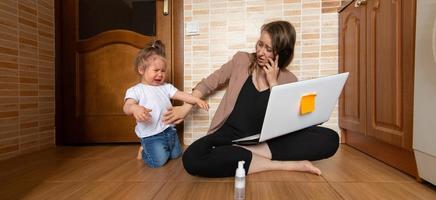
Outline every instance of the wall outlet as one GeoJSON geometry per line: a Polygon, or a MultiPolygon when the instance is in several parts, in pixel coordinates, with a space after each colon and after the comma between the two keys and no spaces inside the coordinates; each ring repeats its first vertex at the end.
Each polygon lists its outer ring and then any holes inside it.
{"type": "Polygon", "coordinates": [[[195,35],[199,35],[200,34],[199,32],[200,28],[199,27],[199,23],[197,22],[187,22],[186,25],[186,35],[191,36],[195,35]]]}

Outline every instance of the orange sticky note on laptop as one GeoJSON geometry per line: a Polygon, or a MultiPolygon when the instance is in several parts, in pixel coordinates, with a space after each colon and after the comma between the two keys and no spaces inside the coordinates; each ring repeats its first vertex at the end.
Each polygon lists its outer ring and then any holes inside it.
{"type": "Polygon", "coordinates": [[[304,115],[309,113],[314,112],[315,108],[315,102],[316,94],[317,93],[313,92],[302,96],[301,98],[300,105],[300,115],[304,115]]]}

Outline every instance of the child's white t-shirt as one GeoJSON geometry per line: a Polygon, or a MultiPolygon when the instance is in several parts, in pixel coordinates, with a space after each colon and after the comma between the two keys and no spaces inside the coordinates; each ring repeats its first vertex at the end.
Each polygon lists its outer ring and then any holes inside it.
{"type": "Polygon", "coordinates": [[[163,131],[171,125],[162,123],[162,115],[172,106],[169,98],[173,97],[178,90],[173,85],[166,83],[162,85],[156,86],[152,86],[140,83],[128,89],[125,96],[124,101],[128,99],[132,99],[138,102],[138,104],[152,110],[150,113],[151,117],[151,121],[146,123],[147,122],[137,122],[135,129],[137,136],[141,138],[148,137],[159,133],[163,131]]]}

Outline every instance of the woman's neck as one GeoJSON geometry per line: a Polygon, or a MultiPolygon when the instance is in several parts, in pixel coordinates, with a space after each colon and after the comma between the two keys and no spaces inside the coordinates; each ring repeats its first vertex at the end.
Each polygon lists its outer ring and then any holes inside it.
{"type": "Polygon", "coordinates": [[[265,71],[262,70],[260,66],[257,65],[253,71],[252,74],[252,80],[254,85],[258,91],[263,91],[269,88],[269,85],[267,80],[266,77],[265,71]]]}

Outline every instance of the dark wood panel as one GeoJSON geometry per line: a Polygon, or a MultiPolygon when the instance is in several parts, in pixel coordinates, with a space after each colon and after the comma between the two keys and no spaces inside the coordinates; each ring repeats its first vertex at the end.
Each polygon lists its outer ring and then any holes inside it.
{"type": "MultiPolygon", "coordinates": [[[[164,1],[160,0],[156,1],[156,37],[160,40],[165,44],[166,57],[167,61],[167,69],[166,73],[172,75],[166,77],[167,81],[173,83],[173,75],[172,77],[174,67],[173,62],[172,47],[173,49],[172,36],[173,32],[172,28],[173,24],[172,18],[175,13],[171,12],[167,15],[163,14],[164,1]]],[[[169,10],[172,10],[172,5],[171,0],[168,0],[168,6],[169,10]]]]}
{"type": "Polygon", "coordinates": [[[407,1],[403,1],[402,12],[406,14],[401,15],[403,24],[401,32],[402,32],[401,36],[403,47],[401,50],[402,55],[401,59],[402,65],[402,77],[401,79],[403,82],[402,86],[403,90],[402,97],[403,95],[403,109],[404,113],[403,115],[404,127],[403,129],[405,133],[403,140],[403,147],[407,149],[412,149],[413,141],[413,109],[414,101],[413,103],[414,93],[414,72],[415,39],[416,5],[416,0],[409,0],[407,1]]]}
{"type": "MultiPolygon", "coordinates": [[[[183,10],[184,6],[183,0],[178,0],[173,2],[172,10],[173,14],[172,24],[173,22],[172,32],[173,30],[172,38],[173,50],[172,54],[174,63],[173,64],[174,73],[173,71],[172,76],[173,83],[179,90],[184,91],[184,17],[183,10]]],[[[180,122],[176,127],[180,139],[182,144],[184,144],[183,134],[184,132],[184,124],[180,122]]],[[[181,105],[183,102],[173,102],[173,105],[181,105]]]]}
{"type": "Polygon", "coordinates": [[[76,38],[78,38],[78,34],[76,29],[77,23],[75,16],[75,11],[77,7],[77,1],[72,0],[60,1],[62,0],[57,0],[60,7],[60,18],[59,22],[60,27],[54,28],[60,32],[61,45],[60,52],[55,52],[62,57],[60,62],[56,67],[56,71],[60,77],[56,83],[58,89],[56,92],[57,99],[56,103],[57,107],[56,114],[56,144],[66,144],[77,143],[79,137],[76,133],[75,127],[79,127],[74,117],[74,109],[75,111],[74,102],[75,98],[74,94],[75,88],[75,81],[76,71],[75,67],[76,57],[75,47],[76,43],[76,38]]]}

